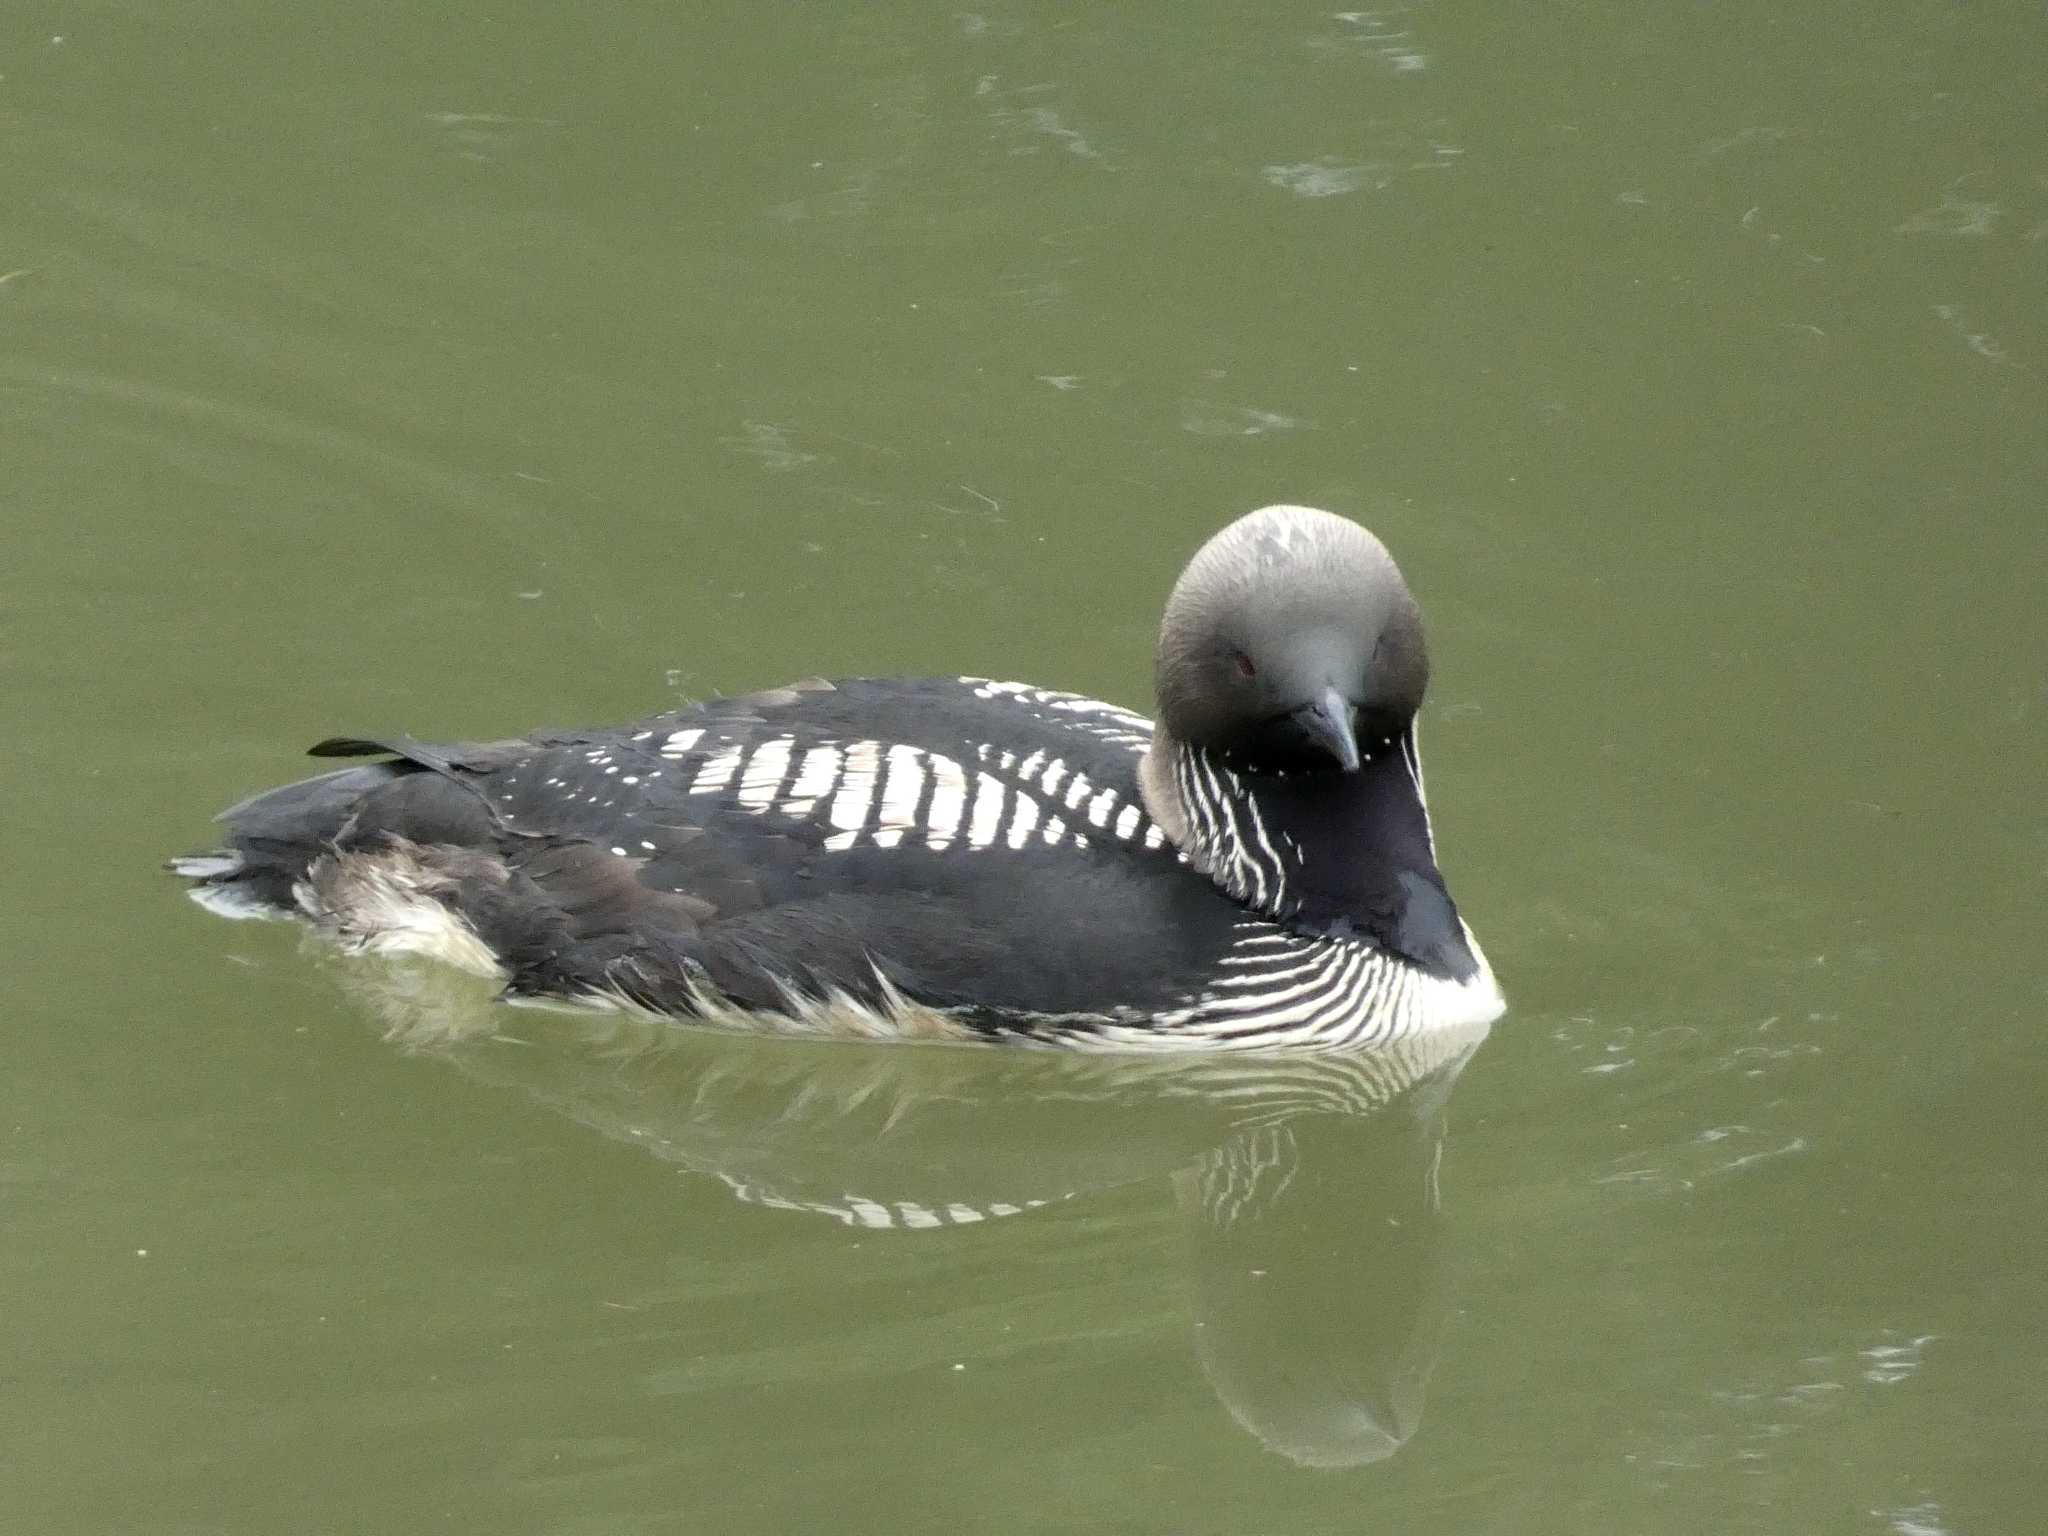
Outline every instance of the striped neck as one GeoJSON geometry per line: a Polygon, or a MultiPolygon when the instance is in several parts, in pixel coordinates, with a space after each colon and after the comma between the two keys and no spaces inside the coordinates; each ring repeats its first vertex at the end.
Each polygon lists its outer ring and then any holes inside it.
{"type": "Polygon", "coordinates": [[[1439,977],[1463,982],[1480,968],[1436,865],[1413,724],[1400,734],[1362,742],[1357,773],[1256,773],[1233,768],[1216,754],[1156,731],[1141,775],[1149,807],[1190,862],[1233,899],[1292,928],[1339,937],[1364,937],[1439,977]]]}
{"type": "Polygon", "coordinates": [[[1298,911],[1305,860],[1300,844],[1284,829],[1268,828],[1257,799],[1241,776],[1206,751],[1175,742],[1169,761],[1174,797],[1182,811],[1186,831],[1179,844],[1191,863],[1233,898],[1266,915],[1286,920],[1298,911]]]}

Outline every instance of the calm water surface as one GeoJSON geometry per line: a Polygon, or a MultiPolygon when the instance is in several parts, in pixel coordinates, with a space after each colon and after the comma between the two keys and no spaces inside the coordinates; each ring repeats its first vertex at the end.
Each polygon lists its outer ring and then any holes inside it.
{"type": "Polygon", "coordinates": [[[2048,1220],[2042,1190],[2048,532],[2048,26],[2038,5],[1219,7],[588,5],[338,7],[236,0],[21,0],[1,16],[0,669],[8,824],[0,1171],[0,1524],[41,1533],[1018,1531],[1987,1534],[2041,1529],[2048,1220]],[[1287,498],[1364,518],[1398,551],[1432,619],[1438,673],[1426,733],[1445,866],[1515,1005],[1468,1058],[1181,1069],[760,1044],[505,1010],[431,973],[362,974],[271,926],[223,926],[179,899],[154,865],[336,730],[459,735],[608,720],[810,673],[977,672],[1145,701],[1156,609],[1187,550],[1230,515],[1287,498]]]}

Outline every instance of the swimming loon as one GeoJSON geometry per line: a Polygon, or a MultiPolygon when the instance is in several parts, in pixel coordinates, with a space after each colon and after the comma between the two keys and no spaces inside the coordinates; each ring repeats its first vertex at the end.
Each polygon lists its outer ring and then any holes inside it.
{"type": "Polygon", "coordinates": [[[351,951],[430,954],[502,980],[507,999],[604,1003],[760,1031],[1005,1042],[1123,1050],[1359,1047],[1491,1022],[1506,1004],[1437,869],[1415,723],[1428,675],[1420,612],[1385,546],[1359,525],[1328,512],[1282,504],[1241,516],[1198,549],[1169,596],[1155,657],[1156,720],[1079,695],[984,678],[810,681],[666,712],[628,726],[436,745],[404,736],[326,739],[310,755],[379,758],[259,794],[223,812],[228,847],[171,861],[201,903],[228,916],[297,915],[351,951]]]}

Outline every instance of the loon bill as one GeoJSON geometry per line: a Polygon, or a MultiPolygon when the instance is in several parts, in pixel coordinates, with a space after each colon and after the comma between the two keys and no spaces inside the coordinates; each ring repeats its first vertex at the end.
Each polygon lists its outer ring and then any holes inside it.
{"type": "Polygon", "coordinates": [[[227,847],[171,861],[197,901],[226,916],[298,916],[352,952],[430,955],[497,979],[508,998],[608,1004],[760,1031],[873,1038],[1004,1041],[1116,1050],[1346,1048],[1491,1022],[1505,1002],[1437,867],[1415,724],[1429,673],[1419,609],[1385,546],[1355,522],[1311,508],[1274,505],[1236,519],[1198,549],[1169,595],[1155,657],[1156,719],[1071,693],[978,678],[812,681],[674,710],[626,726],[443,745],[401,735],[323,740],[311,755],[368,760],[259,794],[223,812],[227,847]]]}

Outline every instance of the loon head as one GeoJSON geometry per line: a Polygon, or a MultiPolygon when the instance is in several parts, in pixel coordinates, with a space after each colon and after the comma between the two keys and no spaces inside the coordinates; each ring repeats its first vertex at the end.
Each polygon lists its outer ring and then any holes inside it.
{"type": "Polygon", "coordinates": [[[1242,516],[1207,540],[1183,570],[1166,607],[1156,655],[1155,682],[1159,724],[1172,740],[1206,751],[1231,768],[1248,774],[1356,773],[1366,744],[1404,732],[1422,702],[1429,671],[1420,611],[1391,555],[1374,535],[1345,517],[1306,507],[1277,504],[1242,516]]]}
{"type": "Polygon", "coordinates": [[[1437,869],[1414,720],[1427,687],[1428,663],[1419,608],[1385,545],[1359,525],[1327,512],[1284,504],[1255,511],[1226,526],[1197,551],[1175,586],[1164,614],[1156,660],[1157,722],[1139,776],[1147,809],[1184,856],[1229,895],[1257,911],[1313,931],[1360,935],[1472,994],[1459,1002],[1490,1019],[1501,1007],[1497,991],[1437,869]]]}

